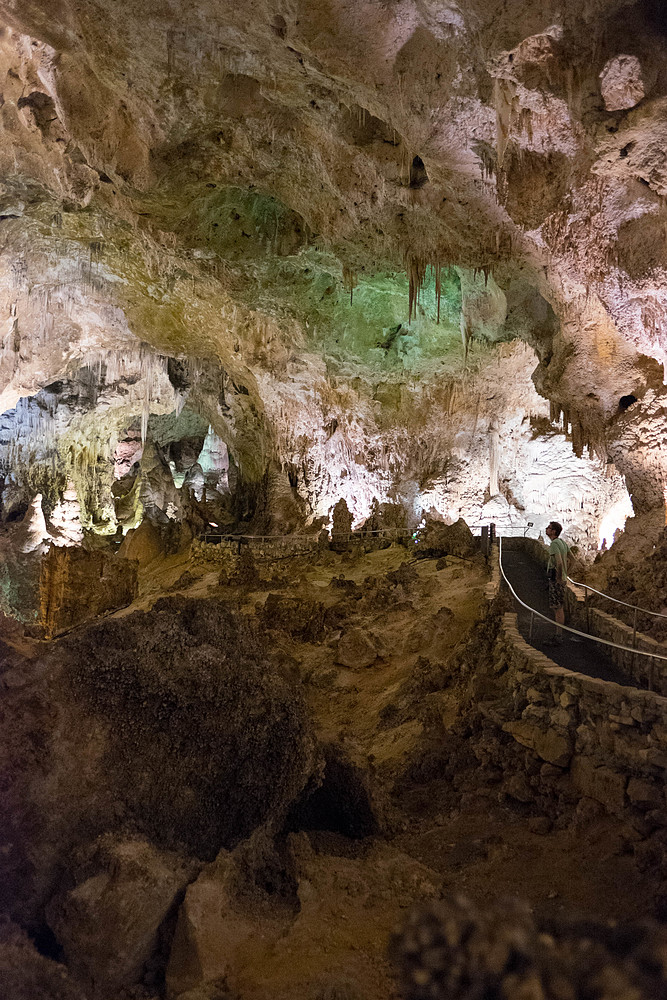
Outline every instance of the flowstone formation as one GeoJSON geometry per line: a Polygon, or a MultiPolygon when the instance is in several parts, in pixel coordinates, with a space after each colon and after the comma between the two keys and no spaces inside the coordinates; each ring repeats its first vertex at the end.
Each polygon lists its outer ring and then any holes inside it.
{"type": "MultiPolygon", "coordinates": [[[[510,12],[488,0],[465,7],[405,4],[390,12],[371,5],[240,9],[231,4],[145,7],[139,0],[109,13],[102,33],[94,5],[62,3],[57,15],[36,1],[3,4],[2,292],[6,319],[2,343],[3,517],[19,515],[39,491],[55,507],[73,484],[86,528],[113,534],[146,518],[180,521],[184,464],[164,452],[165,436],[151,431],[151,417],[191,408],[201,426],[174,429],[174,443],[210,432],[226,445],[231,476],[212,490],[240,489],[231,511],[208,510],[207,522],[289,532],[311,518],[327,518],[341,495],[360,524],[375,499],[403,501],[416,521],[432,508],[446,519],[521,524],[539,517],[526,494],[536,494],[592,548],[599,543],[602,518],[614,511],[607,542],[629,511],[623,476],[638,514],[664,505],[662,348],[659,334],[665,281],[660,252],[665,35],[662,14],[650,0],[605,2],[555,12],[530,3],[510,12]],[[150,494],[114,489],[111,474],[140,432],[150,494]],[[543,417],[535,439],[550,486],[529,484],[529,437],[515,422],[543,417]],[[509,363],[498,343],[519,338],[532,346],[509,363]],[[547,420],[561,422],[584,466],[570,465],[570,446],[547,420]],[[510,378],[520,391],[496,396],[488,385],[510,378]],[[273,518],[271,492],[288,499],[290,510],[273,518]],[[571,475],[590,484],[590,497],[563,481],[571,475]]],[[[185,485],[202,492],[197,468],[185,485]]]]}

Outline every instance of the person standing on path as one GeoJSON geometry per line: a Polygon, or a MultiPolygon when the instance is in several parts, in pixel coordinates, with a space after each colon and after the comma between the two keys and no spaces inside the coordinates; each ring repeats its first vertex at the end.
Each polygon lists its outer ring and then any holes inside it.
{"type": "MultiPolygon", "coordinates": [[[[563,525],[553,520],[546,528],[546,534],[550,540],[547,573],[549,592],[549,606],[554,612],[555,621],[557,625],[565,625],[564,605],[565,601],[565,588],[567,580],[567,562],[569,549],[564,540],[560,537],[563,525]]],[[[557,628],[555,636],[546,642],[550,645],[563,643],[563,636],[561,630],[557,628]]]]}

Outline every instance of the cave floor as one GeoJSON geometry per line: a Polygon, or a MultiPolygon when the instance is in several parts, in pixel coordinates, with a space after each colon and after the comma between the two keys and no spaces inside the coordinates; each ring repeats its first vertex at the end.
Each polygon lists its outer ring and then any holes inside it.
{"type": "MultiPolygon", "coordinates": [[[[353,626],[372,636],[380,654],[372,666],[352,669],[336,663],[338,634],[324,642],[306,642],[285,633],[278,638],[286,657],[302,678],[318,738],[341,746],[349,758],[369,774],[387,808],[383,834],[355,840],[337,830],[311,830],[290,835],[301,858],[300,911],[277,938],[259,931],[234,980],[241,1000],[392,1000],[398,996],[387,956],[387,941],[414,902],[460,891],[480,902],[514,895],[524,899],[538,916],[555,916],[566,912],[608,920],[644,917],[657,888],[648,872],[638,872],[632,854],[633,833],[617,820],[594,811],[537,832],[530,825],[530,805],[506,795],[502,779],[496,785],[477,781],[474,767],[452,781],[435,766],[425,777],[410,778],[411,763],[426,752],[435,721],[444,733],[454,725],[465,699],[458,658],[470,630],[478,628],[488,574],[483,559],[463,560],[447,557],[445,569],[436,570],[434,560],[413,560],[403,547],[393,547],[365,554],[356,562],[330,552],[316,561],[294,560],[289,569],[290,583],[279,592],[288,596],[333,605],[341,595],[329,582],[342,574],[363,590],[363,580],[396,570],[407,558],[417,573],[412,583],[398,586],[390,603],[375,607],[364,600],[352,602],[343,629],[353,626]],[[420,690],[410,686],[416,672],[427,662],[442,670],[446,682],[420,690]]],[[[133,606],[117,613],[118,617],[149,606],[169,591],[187,568],[195,579],[181,592],[190,597],[221,596],[257,610],[272,589],[268,583],[250,591],[218,587],[216,569],[181,555],[158,559],[142,571],[140,596],[133,606]]]]}

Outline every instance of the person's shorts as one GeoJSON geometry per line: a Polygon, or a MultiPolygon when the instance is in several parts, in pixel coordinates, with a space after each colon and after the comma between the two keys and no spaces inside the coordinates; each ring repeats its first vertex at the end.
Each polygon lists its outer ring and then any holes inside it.
{"type": "Polygon", "coordinates": [[[550,608],[554,610],[564,607],[565,595],[565,585],[559,582],[549,580],[549,588],[548,603],[550,608]]]}

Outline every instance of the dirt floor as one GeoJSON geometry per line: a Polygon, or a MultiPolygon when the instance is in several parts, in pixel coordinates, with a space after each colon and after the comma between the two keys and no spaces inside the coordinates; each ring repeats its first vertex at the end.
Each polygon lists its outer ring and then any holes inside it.
{"type": "MultiPolygon", "coordinates": [[[[414,902],[462,892],[478,903],[516,895],[526,901],[538,917],[567,913],[611,920],[645,917],[657,890],[650,872],[638,872],[632,855],[632,833],[619,822],[595,810],[579,811],[564,824],[531,823],[529,806],[503,793],[504,774],[474,787],[474,769],[462,785],[455,776],[424,770],[423,755],[434,732],[446,733],[455,725],[468,696],[460,675],[460,657],[485,608],[483,594],[489,576],[483,559],[416,560],[404,546],[394,545],[356,558],[332,553],[286,561],[280,595],[332,608],[348,597],[347,617],[321,641],[306,642],[284,631],[276,637],[286,661],[301,677],[320,741],[337,746],[362,777],[382,830],[374,835],[354,839],[335,829],[315,829],[288,834],[298,873],[299,912],[278,933],[261,931],[238,959],[231,992],[219,996],[249,1000],[385,1000],[399,996],[387,957],[388,940],[414,902]],[[372,666],[350,668],[336,662],[340,636],[351,628],[362,630],[378,653],[372,666]],[[386,578],[406,562],[411,565],[386,598],[386,578]],[[421,754],[422,767],[411,780],[411,767],[421,754]],[[414,684],[417,674],[431,680],[421,689],[414,684]]],[[[187,554],[157,559],[141,570],[139,599],[115,617],[146,609],[167,592],[203,597],[221,596],[259,614],[276,582],[244,589],[218,586],[218,566],[191,562],[187,554]],[[186,570],[192,575],[183,590],[173,588],[186,570]]],[[[258,564],[260,576],[276,569],[258,564]]]]}
{"type": "MultiPolygon", "coordinates": [[[[413,902],[461,891],[480,903],[505,896],[525,899],[538,917],[566,913],[612,920],[644,917],[656,888],[650,874],[637,872],[629,844],[633,836],[615,819],[595,814],[561,829],[533,833],[526,818],[492,786],[463,794],[452,809],[450,780],[436,778],[393,798],[388,833],[355,841],[334,832],[318,831],[296,835],[308,842],[300,886],[301,913],[281,939],[258,946],[241,971],[236,985],[243,1000],[276,1000],[301,995],[333,1000],[388,998],[398,996],[386,955],[388,938],[413,902]]],[[[424,730],[423,711],[405,713],[400,697],[423,658],[455,671],[457,656],[483,608],[483,590],[488,578],[484,561],[447,558],[445,568],[436,569],[436,560],[412,560],[404,547],[395,545],[349,562],[345,555],[328,554],[319,561],[294,560],[286,574],[295,582],[281,593],[307,601],[334,604],[341,592],[330,587],[332,578],[341,576],[361,587],[368,577],[381,577],[409,560],[418,578],[398,591],[390,607],[352,609],[348,623],[370,635],[381,654],[372,666],[353,670],[336,663],[337,632],[327,643],[308,643],[284,636],[284,652],[298,664],[320,739],[340,743],[351,759],[372,768],[382,788],[389,788],[418,748],[424,730]]],[[[181,556],[153,564],[143,573],[140,606],[146,606],[187,569],[199,577],[185,592],[190,596],[215,594],[217,571],[191,567],[181,556]]],[[[427,693],[430,719],[436,712],[446,729],[458,716],[462,692],[455,675],[441,690],[427,693]]],[[[265,601],[270,588],[260,587],[242,595],[244,607],[252,608],[265,601]]]]}

